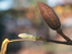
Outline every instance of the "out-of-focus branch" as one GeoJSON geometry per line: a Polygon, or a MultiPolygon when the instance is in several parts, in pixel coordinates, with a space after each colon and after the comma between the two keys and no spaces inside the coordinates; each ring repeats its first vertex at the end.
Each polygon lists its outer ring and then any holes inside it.
{"type": "Polygon", "coordinates": [[[48,40],[45,42],[51,42],[59,44],[71,45],[72,45],[72,42],[60,41],[52,40],[48,40]]]}
{"type": "Polygon", "coordinates": [[[39,40],[42,40],[46,42],[50,42],[60,44],[71,45],[72,45],[72,40],[71,42],[63,41],[58,41],[49,39],[47,40],[41,37],[40,36],[39,40]]]}

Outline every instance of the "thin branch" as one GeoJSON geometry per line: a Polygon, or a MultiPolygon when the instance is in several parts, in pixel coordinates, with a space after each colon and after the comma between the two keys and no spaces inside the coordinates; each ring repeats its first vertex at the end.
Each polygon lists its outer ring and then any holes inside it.
{"type": "Polygon", "coordinates": [[[52,40],[48,40],[45,42],[51,42],[59,44],[71,45],[72,45],[72,42],[60,41],[52,40]]]}
{"type": "Polygon", "coordinates": [[[67,42],[71,42],[71,39],[62,32],[61,28],[60,28],[56,30],[67,42]]]}
{"type": "Polygon", "coordinates": [[[69,42],[65,41],[59,41],[48,39],[44,39],[43,37],[39,37],[38,41],[39,40],[43,40],[43,41],[55,43],[60,44],[71,45],[72,45],[72,41],[69,42]]]}

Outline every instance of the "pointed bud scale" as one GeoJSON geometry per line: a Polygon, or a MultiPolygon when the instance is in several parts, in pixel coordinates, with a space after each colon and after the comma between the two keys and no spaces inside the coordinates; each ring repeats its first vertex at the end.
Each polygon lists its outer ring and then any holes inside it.
{"type": "Polygon", "coordinates": [[[52,29],[57,30],[59,28],[60,28],[61,25],[58,17],[55,13],[53,9],[47,5],[39,1],[38,0],[38,4],[42,15],[44,20],[45,20],[45,21],[52,29]]]}

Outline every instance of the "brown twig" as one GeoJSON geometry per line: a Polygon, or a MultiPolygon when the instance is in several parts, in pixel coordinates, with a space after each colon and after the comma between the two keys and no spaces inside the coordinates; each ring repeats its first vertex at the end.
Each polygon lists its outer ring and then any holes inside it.
{"type": "Polygon", "coordinates": [[[59,44],[71,45],[72,45],[72,42],[60,41],[52,40],[48,40],[45,42],[51,42],[59,44]]]}
{"type": "Polygon", "coordinates": [[[58,34],[59,33],[66,41],[67,39],[67,42],[71,42],[71,39],[62,32],[61,28],[60,28],[56,30],[58,34]]]}
{"type": "Polygon", "coordinates": [[[71,45],[72,45],[72,41],[70,42],[64,41],[60,41],[48,39],[44,39],[43,37],[39,37],[38,41],[39,40],[43,40],[42,41],[55,43],[60,44],[71,45]]]}

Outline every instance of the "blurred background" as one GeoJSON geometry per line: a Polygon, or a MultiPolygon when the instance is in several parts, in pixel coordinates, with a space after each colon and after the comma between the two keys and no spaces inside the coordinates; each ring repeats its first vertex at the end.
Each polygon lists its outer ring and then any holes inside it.
{"type": "MultiPolygon", "coordinates": [[[[32,34],[30,35],[40,36],[46,39],[50,39],[54,40],[65,41],[60,35],[56,33],[57,32],[49,28],[45,22],[44,21],[40,13],[39,6],[38,8],[38,3],[36,2],[40,1],[47,4],[48,5],[53,8],[56,13],[58,16],[60,20],[62,25],[61,26],[62,29],[65,34],[72,39],[72,32],[71,34],[72,30],[72,0],[0,0],[0,47],[2,42],[5,38],[8,38],[9,40],[14,39],[20,39],[22,38],[18,37],[18,34],[23,33],[32,34]]],[[[72,54],[72,46],[59,44],[52,43],[48,43],[41,41],[32,42],[30,41],[22,41],[24,42],[19,42],[9,43],[7,49],[6,54],[72,54]]]]}

